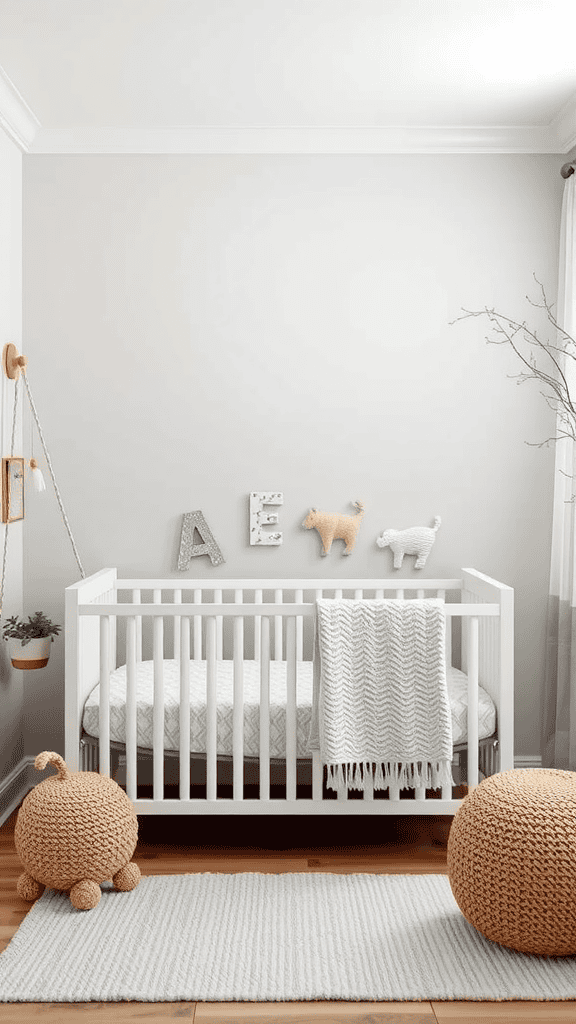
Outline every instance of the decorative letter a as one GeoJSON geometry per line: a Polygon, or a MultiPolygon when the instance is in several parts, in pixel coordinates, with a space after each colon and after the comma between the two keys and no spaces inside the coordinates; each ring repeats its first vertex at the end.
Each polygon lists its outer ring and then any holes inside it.
{"type": "Polygon", "coordinates": [[[182,529],[178,562],[178,570],[186,571],[190,558],[208,554],[213,566],[221,565],[225,560],[201,510],[197,510],[183,515],[182,529]],[[203,543],[199,544],[194,544],[194,533],[196,529],[203,543]]]}

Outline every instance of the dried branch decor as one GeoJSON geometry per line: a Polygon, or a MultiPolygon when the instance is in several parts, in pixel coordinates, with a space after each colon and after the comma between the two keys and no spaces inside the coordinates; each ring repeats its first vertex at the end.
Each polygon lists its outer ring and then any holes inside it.
{"type": "Polygon", "coordinates": [[[450,325],[471,317],[487,317],[494,336],[485,338],[489,344],[509,344],[525,368],[520,374],[509,375],[520,384],[530,380],[538,380],[549,390],[540,392],[551,409],[557,413],[558,433],[539,443],[529,442],[525,443],[538,447],[546,446],[563,438],[570,438],[576,442],[576,406],[568,380],[572,373],[576,373],[576,341],[558,323],[552,311],[552,305],[548,302],[544,288],[534,274],[534,279],[541,289],[541,302],[534,302],[526,295],[527,301],[535,308],[545,311],[548,321],[556,333],[557,344],[541,340],[536,330],[531,330],[525,321],[521,323],[488,307],[477,311],[464,310],[464,316],[456,318],[450,325]],[[544,361],[544,367],[538,364],[534,349],[544,361]]]}

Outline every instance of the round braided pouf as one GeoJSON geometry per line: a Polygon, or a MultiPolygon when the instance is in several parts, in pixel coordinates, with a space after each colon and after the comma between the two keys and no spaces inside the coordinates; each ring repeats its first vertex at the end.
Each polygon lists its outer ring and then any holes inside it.
{"type": "Polygon", "coordinates": [[[24,800],[17,816],[14,835],[16,849],[25,870],[18,880],[17,889],[20,896],[29,901],[37,899],[46,887],[69,892],[72,904],[78,909],[86,910],[97,906],[101,896],[100,883],[111,878],[117,890],[128,891],[136,887],[140,878],[139,867],[131,861],[137,842],[138,820],[132,803],[126,794],[114,780],[94,772],[71,772],[60,755],[50,751],[44,751],[35,759],[35,767],[41,771],[51,762],[58,770],[58,774],[48,778],[34,787],[24,800]]]}
{"type": "Polygon", "coordinates": [[[482,781],[463,801],[454,818],[448,839],[447,858],[449,879],[454,897],[465,918],[486,938],[517,951],[542,955],[568,955],[576,953],[576,773],[552,769],[518,769],[497,774],[482,781]]]}

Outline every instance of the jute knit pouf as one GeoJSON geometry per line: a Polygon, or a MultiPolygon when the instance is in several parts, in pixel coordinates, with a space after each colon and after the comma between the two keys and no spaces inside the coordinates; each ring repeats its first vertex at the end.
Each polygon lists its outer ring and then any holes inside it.
{"type": "Polygon", "coordinates": [[[449,879],[454,897],[465,918],[486,938],[517,951],[543,955],[567,955],[576,953],[576,773],[551,769],[518,769],[497,774],[486,779],[464,799],[454,818],[448,841],[447,856],[449,879]]]}
{"type": "Polygon", "coordinates": [[[60,755],[49,750],[37,755],[34,766],[41,771],[51,762],[59,772],[35,786],[24,800],[18,813],[14,835],[16,849],[25,869],[17,884],[18,893],[24,899],[30,901],[37,899],[46,887],[69,892],[72,904],[79,910],[93,909],[101,898],[100,882],[112,879],[116,890],[127,891],[133,890],[140,880],[140,869],[131,859],[137,843],[138,821],[132,802],[114,780],[94,772],[71,772],[60,755]]]}

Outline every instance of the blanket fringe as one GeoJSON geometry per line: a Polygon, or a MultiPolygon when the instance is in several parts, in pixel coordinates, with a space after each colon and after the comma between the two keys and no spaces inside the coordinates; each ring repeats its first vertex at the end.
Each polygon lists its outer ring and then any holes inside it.
{"type": "Polygon", "coordinates": [[[451,762],[448,758],[435,761],[418,760],[406,763],[398,762],[373,763],[365,762],[350,762],[342,764],[327,764],[327,788],[338,791],[342,789],[365,790],[373,785],[374,790],[387,789],[391,785],[397,785],[401,789],[420,788],[435,789],[455,785],[452,774],[451,762]]]}

